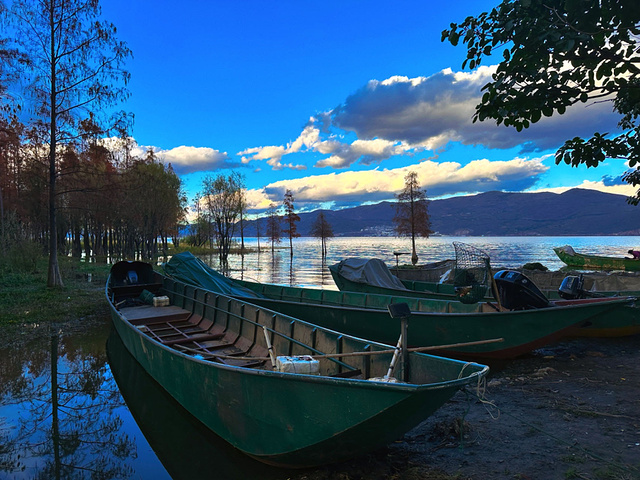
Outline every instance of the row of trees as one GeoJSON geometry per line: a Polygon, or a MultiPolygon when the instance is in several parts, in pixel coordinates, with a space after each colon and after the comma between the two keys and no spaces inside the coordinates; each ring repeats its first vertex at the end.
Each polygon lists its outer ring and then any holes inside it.
{"type": "MultiPolygon", "coordinates": [[[[206,176],[202,184],[202,191],[196,194],[194,205],[195,220],[187,241],[194,246],[209,246],[217,249],[221,266],[226,266],[233,242],[240,236],[240,253],[244,252],[244,230],[247,212],[246,190],[244,177],[236,171],[226,175],[206,176]]],[[[260,238],[268,237],[273,252],[284,236],[289,239],[290,253],[293,257],[293,239],[301,236],[296,225],[301,219],[295,211],[293,191],[287,190],[284,196],[281,213],[278,205],[271,203],[263,216],[255,218],[254,223],[258,240],[258,249],[260,249],[260,238]]],[[[334,236],[332,228],[321,211],[312,227],[311,234],[321,240],[322,255],[326,257],[327,239],[334,236]]]]}
{"type": "Polygon", "coordinates": [[[124,112],[114,112],[113,107],[129,95],[125,88],[130,76],[123,66],[131,54],[125,43],[117,39],[115,25],[100,19],[99,0],[13,0],[9,8],[0,3],[5,28],[0,39],[0,109],[4,114],[0,121],[0,240],[4,252],[14,244],[30,240],[42,244],[49,255],[48,286],[62,285],[57,259],[59,250],[75,255],[143,256],[149,258],[158,253],[158,237],[165,250],[168,237],[178,231],[177,226],[184,218],[186,201],[182,193],[179,179],[170,166],[166,167],[150,152],[142,158],[133,157],[127,135],[132,117],[124,112]],[[117,147],[108,147],[100,139],[114,134],[122,139],[117,147]]]}
{"type": "Polygon", "coordinates": [[[119,147],[106,148],[96,137],[82,135],[83,141],[65,147],[58,153],[55,198],[57,227],[54,234],[50,229],[50,219],[47,207],[49,192],[47,147],[27,132],[23,137],[15,129],[0,141],[0,195],[2,207],[2,243],[5,250],[24,241],[36,242],[47,249],[51,235],[55,235],[56,250],[63,254],[89,258],[103,255],[115,258],[142,256],[151,259],[161,251],[166,251],[169,238],[175,243],[179,241],[178,233],[185,216],[186,198],[182,191],[181,181],[170,166],[162,165],[150,150],[144,157],[133,157],[128,140],[119,141],[119,147]]]}

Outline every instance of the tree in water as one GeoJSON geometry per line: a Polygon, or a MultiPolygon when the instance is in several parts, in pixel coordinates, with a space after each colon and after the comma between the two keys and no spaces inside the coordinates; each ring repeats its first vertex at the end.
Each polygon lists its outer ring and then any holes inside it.
{"type": "Polygon", "coordinates": [[[228,176],[220,174],[215,177],[209,176],[205,177],[203,183],[205,203],[209,220],[213,225],[221,267],[226,267],[238,217],[242,207],[242,177],[237,172],[233,172],[228,176]]]}
{"type": "Polygon", "coordinates": [[[256,234],[257,242],[257,247],[258,253],[259,255],[261,249],[260,245],[261,229],[261,218],[257,217],[255,221],[256,234]]]}
{"type": "Polygon", "coordinates": [[[36,126],[48,132],[49,192],[49,255],[48,286],[62,286],[63,282],[60,274],[57,256],[56,180],[58,176],[58,146],[71,143],[77,138],[79,120],[87,115],[97,117],[96,112],[111,106],[128,96],[127,91],[118,85],[122,82],[126,85],[130,74],[123,69],[124,62],[131,54],[125,43],[117,40],[115,25],[100,19],[101,12],[98,0],[14,0],[9,16],[15,28],[15,42],[29,59],[29,71],[25,70],[22,77],[28,85],[28,92],[37,117],[36,126]]]}
{"type": "Polygon", "coordinates": [[[405,184],[404,189],[401,193],[397,194],[396,213],[393,220],[396,226],[396,232],[401,236],[411,236],[412,246],[412,255],[411,260],[413,265],[417,264],[418,258],[415,245],[415,236],[421,236],[427,238],[432,232],[430,228],[430,220],[428,212],[428,204],[425,190],[421,189],[418,180],[417,172],[410,171],[404,178],[405,184]]]}
{"type": "Polygon", "coordinates": [[[293,204],[294,198],[291,190],[287,190],[285,194],[283,203],[284,209],[284,220],[286,228],[282,232],[288,235],[290,246],[290,255],[293,256],[293,252],[292,239],[300,237],[300,235],[297,231],[297,227],[296,222],[300,222],[300,217],[295,213],[293,204]]]}
{"type": "Polygon", "coordinates": [[[244,234],[244,221],[246,213],[247,205],[245,178],[243,174],[238,174],[238,182],[240,190],[239,195],[239,222],[241,242],[241,255],[244,255],[245,251],[244,234]]]}
{"type": "Polygon", "coordinates": [[[311,227],[311,235],[317,238],[321,239],[322,258],[326,258],[327,254],[327,239],[334,237],[334,233],[332,227],[328,222],[325,217],[324,212],[320,211],[314,222],[311,227]]]}
{"type": "MultiPolygon", "coordinates": [[[[565,113],[568,107],[578,104],[610,102],[614,111],[622,115],[618,124],[622,133],[612,134],[595,132],[589,140],[577,137],[566,141],[556,153],[556,164],[562,162],[576,167],[582,164],[592,168],[610,158],[627,160],[632,169],[623,175],[623,180],[634,186],[640,185],[640,58],[638,54],[638,39],[640,35],[640,3],[636,0],[616,0],[605,2],[583,2],[571,0],[556,0],[548,2],[504,0],[494,9],[474,17],[468,17],[460,24],[452,23],[450,29],[442,31],[442,40],[456,45],[460,42],[466,45],[468,52],[462,67],[477,68],[484,59],[499,51],[503,59],[489,83],[483,87],[484,93],[472,121],[491,119],[520,131],[544,117],[565,113]]],[[[636,205],[640,200],[640,189],[629,202],[636,205]]]]}
{"type": "Polygon", "coordinates": [[[275,244],[281,242],[281,232],[280,219],[278,215],[276,205],[272,203],[267,210],[267,215],[266,236],[271,240],[271,244],[272,256],[275,252],[275,244]]]}

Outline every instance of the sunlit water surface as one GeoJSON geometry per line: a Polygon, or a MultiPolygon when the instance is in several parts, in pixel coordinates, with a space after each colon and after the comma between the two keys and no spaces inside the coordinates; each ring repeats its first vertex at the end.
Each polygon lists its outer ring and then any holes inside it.
{"type": "MultiPolygon", "coordinates": [[[[291,473],[264,466],[237,452],[205,429],[180,407],[144,372],[123,347],[117,336],[110,336],[110,320],[106,319],[88,327],[69,326],[32,326],[14,331],[16,341],[0,347],[0,479],[130,478],[135,479],[199,479],[288,478],[291,473]]],[[[397,261],[394,252],[409,252],[408,239],[386,238],[335,238],[330,240],[326,262],[321,259],[319,240],[307,238],[294,240],[293,259],[284,242],[272,253],[269,245],[261,241],[262,252],[230,257],[230,276],[266,282],[336,289],[326,266],[348,257],[378,257],[391,266],[397,261]]],[[[563,266],[551,249],[568,243],[583,254],[624,255],[631,248],[640,246],[640,237],[436,237],[417,241],[420,264],[454,258],[453,240],[468,243],[488,253],[493,267],[517,267],[529,262],[539,262],[554,271],[563,266]]],[[[247,247],[257,248],[257,239],[246,239],[247,247]]],[[[217,268],[216,256],[204,259],[217,268]]],[[[400,263],[408,263],[409,255],[400,256],[400,263]]]]}

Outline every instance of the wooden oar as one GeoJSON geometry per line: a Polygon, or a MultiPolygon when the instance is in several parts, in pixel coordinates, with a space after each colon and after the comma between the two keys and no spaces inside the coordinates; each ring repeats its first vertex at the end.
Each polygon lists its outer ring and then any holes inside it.
{"type": "Polygon", "coordinates": [[[403,342],[403,337],[402,333],[399,337],[396,348],[395,348],[391,362],[387,373],[384,378],[388,379],[388,378],[392,377],[396,362],[402,348],[403,342]]]}
{"type": "MultiPolygon", "coordinates": [[[[276,369],[277,365],[276,356],[273,348],[271,343],[267,327],[263,325],[263,330],[265,338],[266,343],[270,357],[273,369],[276,369]]],[[[221,356],[219,356],[219,358],[224,358],[221,356]]]]}
{"type": "MultiPolygon", "coordinates": [[[[504,338],[476,341],[434,346],[418,347],[408,348],[408,352],[421,352],[454,348],[503,342],[504,338]]],[[[193,349],[179,344],[180,349],[187,352],[199,354],[205,356],[223,359],[250,360],[268,361],[273,359],[269,357],[262,357],[252,356],[248,357],[228,355],[217,355],[213,352],[209,352],[193,349]]],[[[365,356],[394,353],[397,349],[389,349],[385,350],[352,352],[318,355],[310,355],[315,359],[324,359],[346,357],[365,356]]]]}

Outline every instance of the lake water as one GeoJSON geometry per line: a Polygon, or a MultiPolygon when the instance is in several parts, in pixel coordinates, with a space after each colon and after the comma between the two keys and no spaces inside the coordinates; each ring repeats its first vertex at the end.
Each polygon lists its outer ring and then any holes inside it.
{"type": "MultiPolygon", "coordinates": [[[[232,277],[255,281],[288,285],[311,286],[331,289],[336,288],[327,267],[348,257],[380,258],[390,266],[397,264],[394,252],[411,252],[410,240],[406,238],[385,237],[339,238],[329,239],[326,262],[321,258],[320,241],[314,238],[300,238],[294,240],[292,261],[287,240],[278,245],[273,256],[269,245],[261,239],[259,255],[255,253],[243,256],[231,256],[229,264],[232,277]]],[[[539,262],[551,270],[558,270],[564,266],[552,248],[570,244],[579,253],[619,256],[626,256],[628,250],[640,245],[640,236],[596,237],[443,237],[417,238],[416,248],[420,264],[455,258],[454,242],[466,243],[487,253],[490,257],[492,267],[505,268],[516,268],[530,262],[539,262]]],[[[204,259],[214,268],[219,268],[217,256],[204,259]]],[[[257,248],[257,239],[245,239],[245,246],[257,248]]],[[[399,256],[399,263],[410,263],[410,254],[399,256]]]]}
{"type": "MultiPolygon", "coordinates": [[[[262,465],[236,451],[206,430],[169,397],[138,365],[123,347],[117,336],[111,335],[110,319],[104,318],[88,325],[31,325],[15,332],[15,341],[8,345],[0,345],[0,479],[130,478],[135,479],[245,479],[250,478],[287,479],[292,473],[262,465]]],[[[273,256],[269,247],[266,251],[230,258],[231,276],[273,283],[335,288],[326,266],[350,256],[381,258],[390,265],[395,265],[394,251],[411,251],[408,239],[386,238],[336,238],[329,241],[328,258],[322,263],[319,239],[295,240],[293,261],[288,249],[278,248],[273,256]]],[[[420,263],[455,258],[452,242],[459,241],[470,244],[489,253],[493,267],[517,267],[529,262],[539,262],[553,270],[563,267],[551,249],[569,243],[579,252],[606,255],[623,255],[631,248],[640,246],[640,237],[524,237],[490,238],[435,237],[418,241],[420,263]]],[[[257,239],[247,239],[246,246],[257,247],[257,239]]],[[[207,260],[216,267],[216,257],[207,260]]],[[[400,261],[408,262],[409,256],[401,256],[400,261]]],[[[261,241],[262,249],[270,246],[261,241]]]]}

